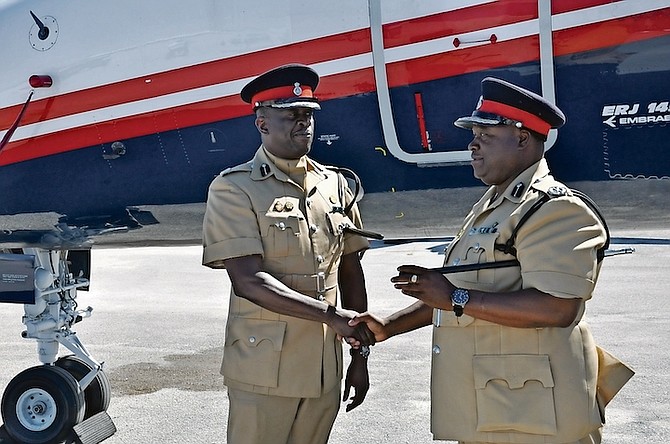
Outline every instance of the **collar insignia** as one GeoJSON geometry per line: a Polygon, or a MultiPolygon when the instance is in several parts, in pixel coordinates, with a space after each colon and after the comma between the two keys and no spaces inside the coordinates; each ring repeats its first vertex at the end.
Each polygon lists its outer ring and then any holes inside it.
{"type": "Polygon", "coordinates": [[[522,182],[520,182],[516,184],[511,193],[512,196],[516,198],[522,197],[521,196],[525,187],[524,183],[522,182]]]}

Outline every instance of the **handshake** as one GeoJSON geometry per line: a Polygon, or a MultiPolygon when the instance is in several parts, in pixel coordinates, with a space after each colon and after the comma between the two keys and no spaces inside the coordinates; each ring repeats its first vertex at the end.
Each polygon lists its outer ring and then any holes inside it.
{"type": "Polygon", "coordinates": [[[438,270],[425,268],[413,265],[398,266],[398,275],[391,278],[394,288],[401,291],[404,295],[417,299],[416,303],[386,318],[382,318],[368,312],[362,313],[341,309],[334,310],[328,324],[335,330],[337,334],[354,348],[366,347],[385,340],[392,336],[432,324],[432,309],[453,310],[451,295],[456,287],[438,270]]]}
{"type": "Polygon", "coordinates": [[[385,321],[369,312],[361,313],[351,310],[339,308],[332,310],[328,324],[337,334],[339,338],[344,338],[347,343],[355,348],[366,347],[366,348],[384,340],[388,337],[384,331],[385,321]]]}

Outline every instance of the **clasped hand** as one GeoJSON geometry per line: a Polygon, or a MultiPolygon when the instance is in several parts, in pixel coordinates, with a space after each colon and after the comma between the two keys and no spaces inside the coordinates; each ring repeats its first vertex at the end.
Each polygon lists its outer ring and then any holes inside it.
{"type": "Polygon", "coordinates": [[[355,318],[360,314],[356,311],[343,309],[337,309],[335,315],[330,323],[330,327],[335,331],[340,339],[345,338],[348,343],[353,344],[357,348],[361,346],[370,346],[376,344],[375,335],[364,322],[357,325],[350,325],[349,321],[355,318]]]}
{"type": "MultiPolygon", "coordinates": [[[[402,293],[420,300],[427,306],[447,310],[452,310],[451,294],[455,288],[453,284],[440,273],[423,267],[412,265],[398,266],[398,275],[391,278],[395,288],[401,290],[402,293]]],[[[367,312],[355,317],[348,325],[356,327],[365,324],[374,335],[376,342],[382,342],[390,336],[387,326],[390,321],[367,312]]],[[[355,347],[362,345],[353,339],[348,339],[349,344],[355,347]]]]}

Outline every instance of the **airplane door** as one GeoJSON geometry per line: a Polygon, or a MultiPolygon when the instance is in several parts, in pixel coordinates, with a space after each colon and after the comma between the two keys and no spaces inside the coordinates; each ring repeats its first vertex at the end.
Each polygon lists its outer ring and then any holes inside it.
{"type": "MultiPolygon", "coordinates": [[[[390,50],[384,47],[382,0],[368,0],[373,64],[383,134],[387,148],[391,154],[400,160],[421,166],[440,165],[459,165],[470,161],[470,153],[467,149],[451,148],[445,151],[427,152],[414,152],[416,147],[402,147],[399,142],[387,73],[387,64],[391,62],[389,55],[390,50]]],[[[555,94],[551,2],[544,0],[538,0],[538,17],[529,24],[539,36],[540,44],[540,62],[542,93],[550,102],[555,103],[555,94]]],[[[475,43],[477,45],[495,44],[499,40],[517,38],[518,29],[513,26],[500,26],[496,28],[440,38],[444,51],[455,50],[461,40],[475,43]]],[[[416,100],[417,112],[417,121],[424,146],[427,138],[424,126],[422,105],[419,96],[416,100]]],[[[450,3],[449,8],[469,7],[492,2],[485,0],[462,0],[450,3]]],[[[544,150],[552,147],[557,137],[556,130],[551,130],[544,150]]],[[[393,51],[400,52],[395,47],[393,51]]],[[[418,50],[418,56],[422,56],[418,50]]]]}

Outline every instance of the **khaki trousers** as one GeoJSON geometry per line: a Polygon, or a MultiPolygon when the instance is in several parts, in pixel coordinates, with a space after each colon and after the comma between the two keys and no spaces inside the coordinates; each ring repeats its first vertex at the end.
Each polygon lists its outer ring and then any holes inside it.
{"type": "MultiPolygon", "coordinates": [[[[573,443],[563,443],[566,444],[600,444],[602,439],[602,427],[590,433],[590,434],[585,437],[573,443]]],[[[494,443],[469,442],[463,442],[459,441],[459,444],[496,444],[494,443]]]]}
{"type": "Polygon", "coordinates": [[[340,406],[340,385],[334,389],[318,398],[297,398],[270,396],[228,388],[229,412],[227,431],[227,444],[326,444],[340,406]]]}

